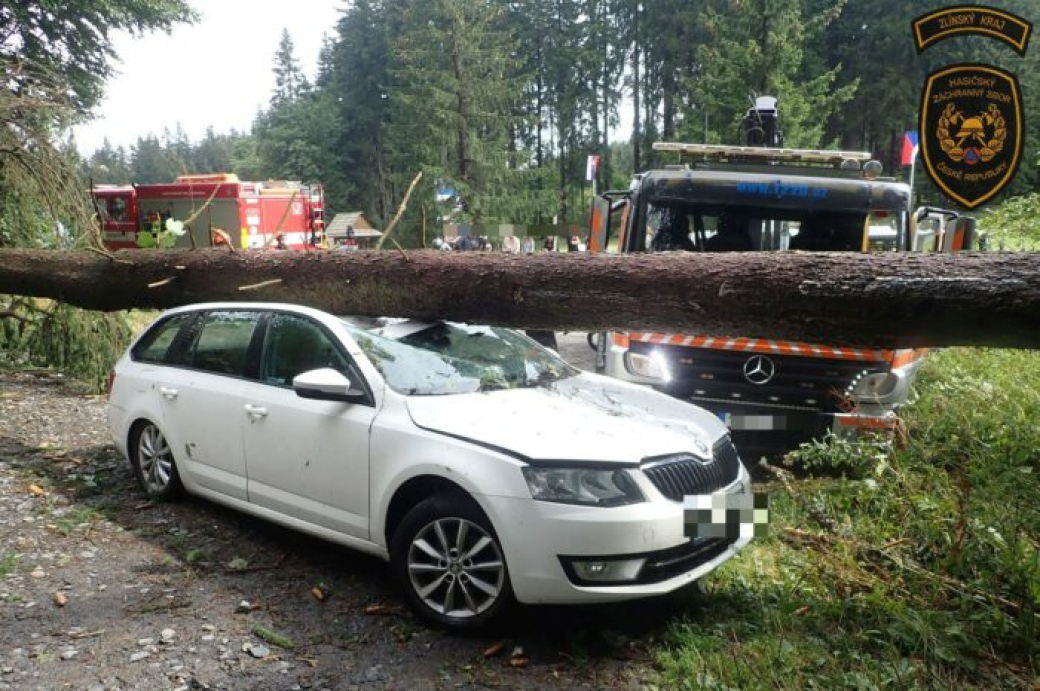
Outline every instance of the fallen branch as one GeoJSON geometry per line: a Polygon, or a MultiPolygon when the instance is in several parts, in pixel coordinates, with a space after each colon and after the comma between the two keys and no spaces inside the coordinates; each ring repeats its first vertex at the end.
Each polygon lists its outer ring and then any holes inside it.
{"type": "Polygon", "coordinates": [[[282,279],[273,279],[254,284],[241,286],[237,289],[240,291],[249,291],[259,289],[273,285],[276,285],[282,282],[282,279]]]}
{"type": "Polygon", "coordinates": [[[377,243],[376,248],[377,250],[381,249],[385,241],[391,234],[396,227],[407,206],[410,197],[415,188],[423,176],[423,172],[419,171],[409,186],[395,215],[391,222],[387,227],[377,243]]]}
{"type": "Polygon", "coordinates": [[[397,249],[400,253],[402,257],[406,262],[410,262],[411,260],[407,255],[405,251],[401,246],[395,239],[391,239],[391,240],[397,249]]]}

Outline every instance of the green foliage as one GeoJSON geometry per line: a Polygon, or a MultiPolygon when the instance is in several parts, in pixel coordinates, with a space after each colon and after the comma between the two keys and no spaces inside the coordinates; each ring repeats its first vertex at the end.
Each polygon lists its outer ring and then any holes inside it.
{"type": "MultiPolygon", "coordinates": [[[[63,81],[71,90],[72,102],[77,110],[84,111],[92,107],[101,96],[104,80],[112,73],[110,61],[115,55],[112,43],[112,33],[125,30],[135,35],[158,29],[169,31],[171,24],[194,21],[196,16],[185,0],[25,0],[5,4],[0,14],[0,57],[14,57],[40,71],[63,75],[63,81]]],[[[38,93],[41,86],[24,73],[13,78],[9,71],[5,76],[5,88],[20,94],[30,88],[38,93]]],[[[48,91],[48,98],[64,97],[64,88],[48,91]]]]}
{"type": "MultiPolygon", "coordinates": [[[[691,602],[684,619],[671,629],[668,646],[660,655],[660,688],[721,689],[998,689],[1031,688],[1040,669],[1037,629],[1040,606],[1040,505],[1040,354],[1017,351],[954,349],[931,355],[922,370],[916,400],[903,411],[908,435],[904,448],[890,450],[883,459],[875,451],[857,472],[871,475],[865,479],[784,477],[772,486],[770,533],[708,579],[708,597],[691,602]]],[[[813,447],[807,457],[830,469],[849,467],[851,445],[832,441],[833,457],[826,460],[826,446],[813,447]]]]}
{"type": "MultiPolygon", "coordinates": [[[[740,120],[750,104],[749,95],[773,95],[779,98],[786,146],[817,148],[821,145],[826,123],[856,92],[857,82],[835,87],[843,66],[833,61],[827,67],[810,63],[806,48],[822,38],[826,26],[841,12],[845,0],[839,0],[809,13],[802,0],[747,0],[741,3],[740,12],[734,12],[730,1],[706,1],[700,20],[706,32],[698,53],[699,69],[685,78],[684,84],[694,96],[698,111],[706,109],[714,121],[715,138],[724,143],[741,143],[740,120]]],[[[688,125],[697,133],[703,125],[703,117],[691,112],[688,125]]]]}
{"type": "Polygon", "coordinates": [[[19,349],[25,354],[29,364],[55,368],[88,385],[93,391],[102,391],[109,371],[128,344],[132,335],[123,313],[102,313],[86,311],[56,303],[51,308],[35,318],[32,325],[25,333],[19,349]]]}
{"type": "Polygon", "coordinates": [[[812,441],[803,445],[785,459],[785,464],[802,470],[825,474],[835,474],[859,478],[882,473],[887,466],[889,454],[891,450],[891,440],[884,436],[875,436],[869,435],[859,438],[839,437],[829,433],[824,439],[812,441]]]}
{"type": "Polygon", "coordinates": [[[1040,193],[1033,193],[1023,196],[1009,199],[999,206],[985,214],[979,221],[979,231],[987,237],[989,250],[1027,251],[1040,251],[1040,193]]]}
{"type": "Polygon", "coordinates": [[[273,105],[297,100],[310,90],[310,85],[296,57],[294,43],[287,29],[283,30],[274,60],[275,89],[271,101],[273,105]]]}

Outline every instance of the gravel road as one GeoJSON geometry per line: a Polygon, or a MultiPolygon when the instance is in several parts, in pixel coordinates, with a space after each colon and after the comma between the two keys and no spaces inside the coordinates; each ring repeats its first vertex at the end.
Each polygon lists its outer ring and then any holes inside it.
{"type": "MultiPolygon", "coordinates": [[[[81,395],[57,377],[0,372],[0,689],[280,689],[639,689],[652,670],[653,649],[678,611],[696,617],[697,596],[688,593],[666,599],[595,608],[521,608],[501,632],[473,637],[452,636],[425,627],[404,610],[381,561],[194,499],[166,505],[146,502],[127,465],[108,442],[104,398],[81,395]]],[[[563,355],[579,365],[592,365],[583,333],[561,336],[563,355]]]]}

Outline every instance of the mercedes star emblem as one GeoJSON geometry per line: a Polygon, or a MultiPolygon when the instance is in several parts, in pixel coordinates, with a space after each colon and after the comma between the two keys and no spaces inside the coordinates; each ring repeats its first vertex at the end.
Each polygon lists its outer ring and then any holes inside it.
{"type": "Polygon", "coordinates": [[[751,383],[757,385],[762,385],[766,384],[772,380],[776,372],[776,367],[774,362],[769,358],[763,355],[755,355],[747,360],[743,367],[743,372],[746,380],[751,383]]]}

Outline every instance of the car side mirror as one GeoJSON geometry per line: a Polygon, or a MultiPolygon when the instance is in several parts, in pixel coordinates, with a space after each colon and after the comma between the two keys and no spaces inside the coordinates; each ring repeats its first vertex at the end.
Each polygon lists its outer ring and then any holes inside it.
{"type": "Polygon", "coordinates": [[[353,387],[351,381],[341,373],[331,368],[322,368],[301,373],[293,379],[293,389],[299,397],[308,399],[349,402],[362,402],[366,400],[366,395],[364,391],[353,387]]]}

